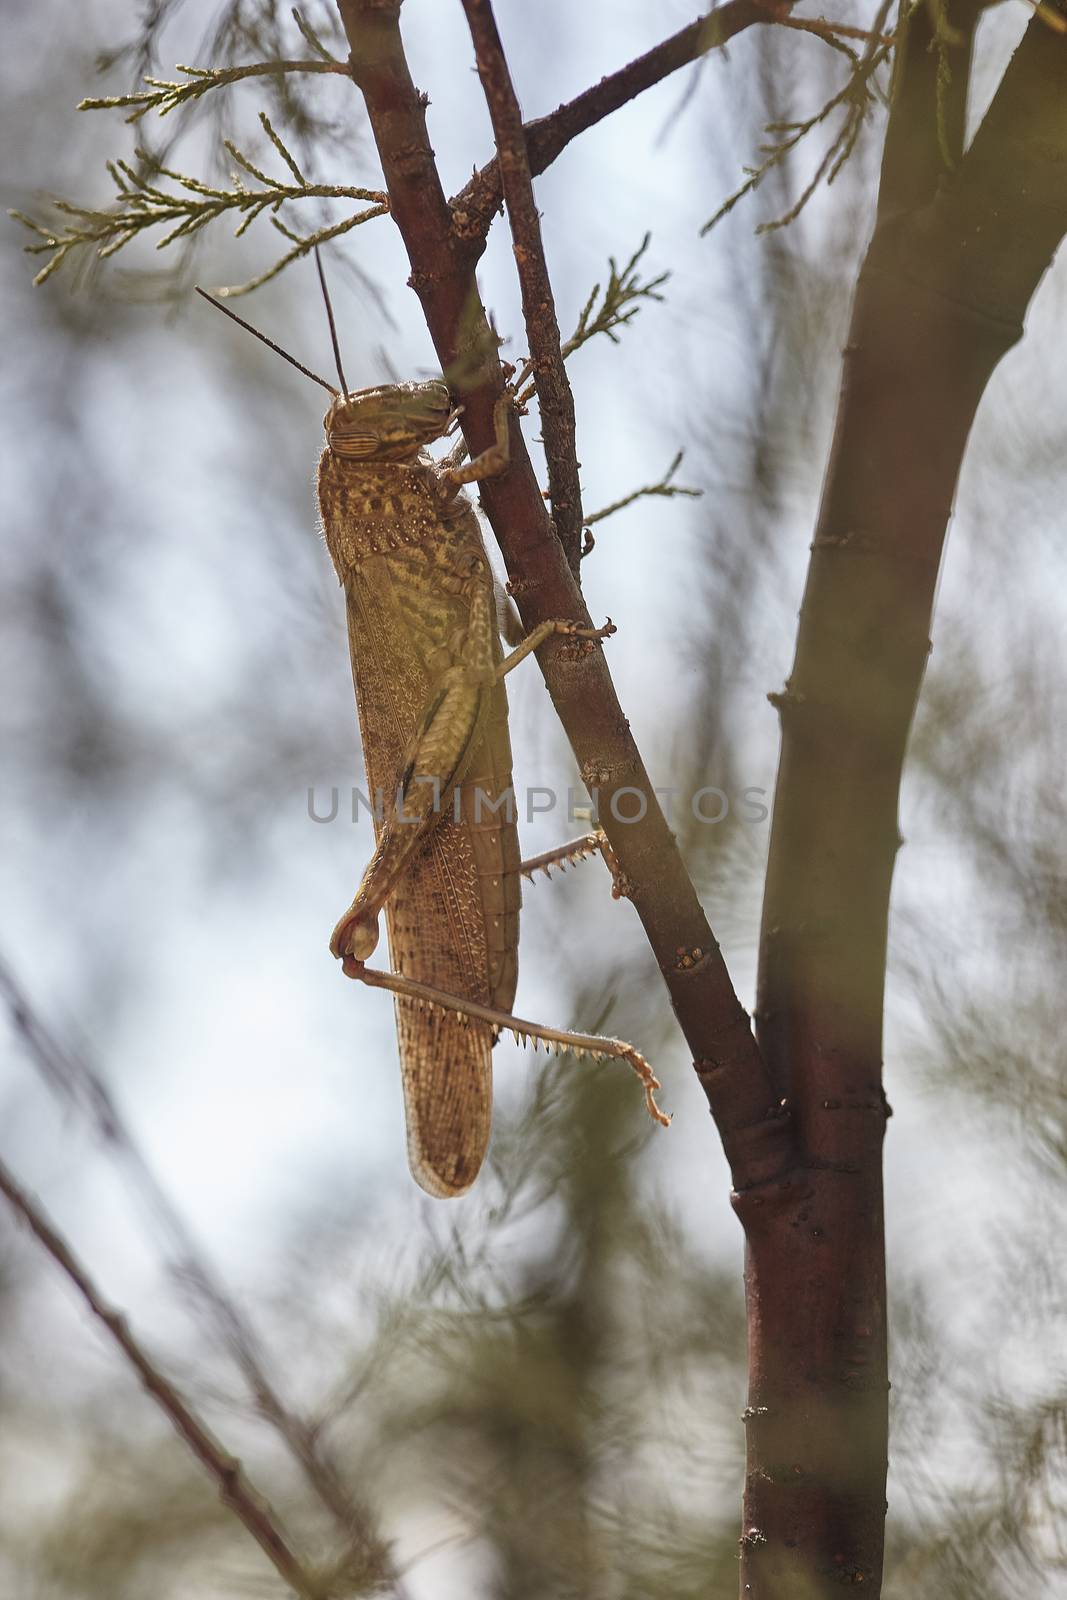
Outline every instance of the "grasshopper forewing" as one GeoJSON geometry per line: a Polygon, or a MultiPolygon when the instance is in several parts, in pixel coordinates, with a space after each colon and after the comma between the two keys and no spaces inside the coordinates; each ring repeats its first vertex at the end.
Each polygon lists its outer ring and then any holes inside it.
{"type": "MultiPolygon", "coordinates": [[[[598,640],[614,630],[544,622],[505,658],[499,637],[494,582],[475,513],[461,486],[501,470],[507,464],[507,397],[497,405],[495,445],[464,467],[433,461],[425,447],[446,433],[456,415],[443,380],[348,391],[338,362],[341,393],[264,340],[335,396],[325,419],[326,442],[318,468],[318,495],[325,539],[346,598],[351,661],[377,845],[351,905],[334,930],[330,948],[349,975],[394,991],[411,1171],[421,1187],[438,1198],[462,1195],[476,1179],[488,1143],[492,1102],[491,1052],[501,1027],[558,1047],[627,1060],[643,1081],[649,1112],[666,1124],[653,1096],[658,1083],[644,1059],[624,1042],[564,1032],[514,1019],[521,874],[504,674],[554,632],[598,640]],[[380,913],[384,912],[393,974],[375,972],[363,966],[378,944],[380,913]]],[[[590,849],[586,838],[558,854],[574,860],[590,849]]]]}
{"type": "MultiPolygon", "coordinates": [[[[448,472],[436,466],[420,448],[445,432],[453,409],[442,381],[368,390],[334,402],[326,419],[327,443],[319,465],[318,490],[325,538],[346,596],[351,655],[369,795],[384,802],[376,823],[377,847],[352,908],[339,923],[330,946],[336,955],[363,961],[374,949],[378,909],[384,909],[393,970],[434,989],[508,1013],[516,990],[520,860],[511,781],[511,754],[492,576],[473,508],[448,472]]],[[[488,1024],[409,999],[395,998],[411,1169],[420,1186],[437,1196],[461,1195],[477,1177],[490,1132],[494,1029],[488,1024]]]]}

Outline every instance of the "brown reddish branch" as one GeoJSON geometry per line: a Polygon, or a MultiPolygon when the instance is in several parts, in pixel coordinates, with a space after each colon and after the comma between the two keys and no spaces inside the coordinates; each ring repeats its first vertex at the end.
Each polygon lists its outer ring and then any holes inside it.
{"type": "MultiPolygon", "coordinates": [[[[524,125],[528,164],[532,177],[545,172],[571,141],[668,76],[726,42],[754,24],[780,22],[790,11],[795,0],[727,0],[634,60],[547,115],[524,125]]],[[[496,157],[479,169],[450,203],[457,235],[481,249],[503,195],[500,166],[496,157]]]]}
{"type": "Polygon", "coordinates": [[[583,523],[574,402],[561,347],[561,337],[532,184],[521,113],[490,0],[461,0],[472,36],[478,69],[493,126],[503,195],[512,237],[548,472],[549,496],[555,528],[573,572],[579,569],[583,523]]]}
{"type": "MultiPolygon", "coordinates": [[[[788,1119],[783,1117],[723,960],[619,704],[603,652],[549,644],[537,653],[547,687],[575,754],[583,781],[599,800],[600,817],[654,954],[719,1128],[737,1188],[766,1181],[790,1163],[792,1151],[788,1119]]],[[[494,407],[505,386],[495,341],[476,287],[473,256],[457,238],[427,135],[424,100],[411,81],[399,29],[400,0],[338,0],[350,47],[352,76],[364,95],[397,226],[409,255],[411,277],[443,370],[464,404],[462,427],[472,457],[492,442],[494,407]]],[[[571,618],[589,627],[591,619],[560,542],[553,532],[517,419],[511,418],[509,469],[481,486],[482,501],[504,557],[513,593],[526,630],[552,618],[571,618]]]]}
{"type": "Polygon", "coordinates": [[[222,1503],[237,1516],[290,1588],[306,1600],[322,1600],[323,1586],[297,1554],[275,1511],[249,1480],[241,1464],[223,1448],[149,1356],[130,1330],[125,1317],[108,1305],[91,1277],[36,1200],[23,1189],[4,1163],[0,1161],[0,1189],[16,1216],[23,1220],[74,1287],[141,1379],[143,1386],[167,1416],[175,1430],[216,1483],[222,1503]]]}

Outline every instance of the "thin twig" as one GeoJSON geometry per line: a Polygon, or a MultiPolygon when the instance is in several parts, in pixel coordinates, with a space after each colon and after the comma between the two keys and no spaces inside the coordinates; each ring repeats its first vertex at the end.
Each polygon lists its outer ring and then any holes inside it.
{"type": "Polygon", "coordinates": [[[229,1454],[191,1409],[172,1383],[165,1377],[130,1330],[125,1317],[108,1305],[87,1271],[34,1198],[24,1190],[4,1163],[0,1160],[0,1191],[79,1293],[93,1315],[98,1319],[191,1451],[215,1481],[223,1504],[233,1511],[292,1590],[307,1600],[322,1600],[323,1586],[296,1552],[276,1513],[248,1478],[239,1460],[229,1454]]]}
{"type": "Polygon", "coordinates": [[[251,283],[219,291],[232,297],[259,286],[323,242],[388,212],[388,196],[382,191],[354,185],[309,184],[302,176],[298,164],[264,113],[259,114],[262,129],[289,170],[292,181],[273,179],[231,140],[224,143],[238,170],[226,190],[160,164],[145,149],[135,151],[141,170],[122,159],[106,163],[116,191],[116,204],[109,209],[80,206],[61,198],[53,199],[54,208],[71,221],[55,229],[15,210],[9,213],[36,235],[38,241],[25,247],[29,254],[47,254],[49,259],[33,281],[39,285],[48,279],[74,250],[92,249],[104,260],[156,226],[168,230],[155,246],[158,250],[192,235],[229,212],[240,217],[234,236],[240,237],[263,214],[295,247],[251,283]],[[369,208],[322,227],[307,237],[295,233],[278,216],[283,205],[309,199],[370,201],[369,208]],[[178,192],[161,187],[160,178],[170,182],[178,192]],[[242,173],[252,178],[259,187],[249,188],[242,173]]]}
{"type": "Polygon", "coordinates": [[[126,121],[133,124],[155,109],[163,117],[180,106],[199,98],[211,89],[228,85],[250,78],[295,73],[320,73],[347,75],[347,65],[331,58],[314,60],[277,60],[216,69],[192,67],[176,64],[176,71],[187,75],[183,80],[168,80],[146,77],[147,90],[120,96],[83,99],[76,108],[83,111],[133,108],[126,121]]]}
{"type": "MultiPolygon", "coordinates": [[[[530,171],[534,177],[545,171],[573,139],[657,83],[754,24],[778,22],[791,11],[793,0],[731,0],[712,10],[546,116],[523,125],[530,171]]],[[[450,203],[456,237],[480,247],[503,197],[499,164],[495,158],[478,170],[450,203]]]]}
{"type": "Polygon", "coordinates": [[[269,269],[243,284],[218,287],[218,297],[234,298],[248,294],[276,277],[288,266],[325,244],[343,235],[361,224],[388,213],[388,205],[383,203],[351,216],[335,224],[325,226],[306,236],[299,235],[285,227],[278,218],[272,217],[271,222],[284,236],[294,241],[294,248],[277,260],[269,269]]]}
{"type": "Polygon", "coordinates": [[[494,131],[504,199],[511,229],[546,456],[552,514],[556,531],[573,570],[577,571],[580,558],[582,515],[581,492],[576,451],[574,401],[561,347],[561,337],[545,255],[527,155],[521,112],[493,13],[491,0],[461,0],[474,45],[477,64],[494,131]]]}
{"type": "MultiPolygon", "coordinates": [[[[648,280],[639,278],[637,267],[651,241],[651,234],[646,232],[641,244],[620,270],[615,257],[609,257],[609,276],[606,285],[595,284],[579,314],[575,330],[562,346],[562,356],[567,360],[593,338],[602,334],[618,345],[620,331],[636,317],[644,300],[662,302],[666,297],[658,292],[671,275],[665,271],[648,280]]],[[[515,374],[508,377],[509,387],[515,398],[515,406],[520,415],[525,414],[525,407],[535,394],[536,386],[532,380],[533,362],[526,359],[515,374]]],[[[450,458],[454,466],[466,458],[467,452],[464,444],[458,443],[450,458]]],[[[584,528],[588,528],[589,518],[585,518],[584,528]]]]}
{"type": "MultiPolygon", "coordinates": [[[[609,257],[609,275],[606,285],[595,284],[579,314],[575,330],[562,346],[562,356],[566,360],[593,338],[603,334],[614,343],[619,343],[618,331],[637,316],[643,300],[662,302],[665,297],[658,292],[671,276],[667,270],[644,282],[638,275],[638,264],[650,244],[651,234],[646,232],[641,244],[620,270],[615,257],[609,257]]],[[[534,396],[535,384],[526,382],[533,370],[533,361],[527,361],[512,383],[518,405],[523,406],[534,396]]]]}
{"type": "Polygon", "coordinates": [[[664,475],[657,483],[641,487],[585,518],[585,527],[590,527],[645,497],[666,497],[682,496],[697,498],[702,496],[703,490],[674,484],[672,480],[684,458],[684,450],[679,450],[664,475]]]}
{"type": "Polygon", "coordinates": [[[255,1332],[202,1253],[192,1233],[145,1160],[105,1081],[88,1060],[62,1045],[40,1017],[7,961],[0,953],[0,994],[6,1003],[13,1024],[44,1081],[58,1098],[88,1120],[97,1137],[124,1171],[128,1181],[167,1241],[169,1273],[186,1299],[205,1318],[245,1379],[258,1413],[287,1445],[311,1487],[347,1539],[368,1567],[376,1562],[384,1575],[388,1575],[388,1558],[372,1529],[365,1509],[355,1500],[319,1431],[286,1404],[272,1382],[255,1332]]]}
{"type": "Polygon", "coordinates": [[[769,172],[781,164],[789,153],[810,133],[825,122],[837,109],[845,108],[845,117],[796,201],[781,216],[756,226],[758,235],[788,226],[799,215],[825,178],[828,185],[832,183],[853,151],[868,110],[874,99],[869,83],[874,72],[888,57],[894,46],[894,37],[882,34],[880,24],[888,13],[890,0],[882,0],[875,29],[868,35],[862,57],[849,50],[845,51],[851,62],[849,80],[816,113],[800,121],[771,123],[765,130],[779,141],[765,148],[765,157],[758,167],[750,170],[746,179],[721,205],[700,230],[704,236],[730,213],[741,199],[756,189],[769,172]]]}
{"type": "Polygon", "coordinates": [[[776,18],[777,26],[809,33],[832,44],[835,39],[850,39],[864,44],[891,45],[895,42],[895,36],[821,18],[817,19],[788,17],[776,18]]]}

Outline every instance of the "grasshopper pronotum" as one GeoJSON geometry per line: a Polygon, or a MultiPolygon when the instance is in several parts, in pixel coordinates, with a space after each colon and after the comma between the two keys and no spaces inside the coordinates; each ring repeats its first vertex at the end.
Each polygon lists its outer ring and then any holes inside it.
{"type": "MultiPolygon", "coordinates": [[[[615,629],[583,629],[568,621],[543,622],[505,658],[499,636],[494,582],[475,513],[461,486],[503,470],[507,461],[507,394],[498,405],[495,444],[463,466],[459,451],[437,463],[425,448],[450,431],[458,416],[443,380],[347,390],[323,280],[340,381],[339,391],[266,341],[332,394],[317,488],[325,539],[346,597],[351,657],[369,794],[387,800],[375,817],[376,847],[352,903],[335,928],[329,947],[349,976],[394,991],[411,1171],[421,1187],[436,1197],[459,1196],[474,1183],[491,1131],[492,1046],[502,1028],[558,1047],[628,1060],[644,1082],[649,1112],[666,1124],[653,1096],[659,1085],[644,1058],[624,1042],[541,1027],[509,1015],[517,981],[520,860],[514,804],[504,675],[554,633],[598,641],[615,629]],[[364,966],[379,941],[378,916],[384,910],[393,972],[380,973],[364,966]]],[[[588,839],[559,851],[561,861],[589,853],[588,839]]]]}

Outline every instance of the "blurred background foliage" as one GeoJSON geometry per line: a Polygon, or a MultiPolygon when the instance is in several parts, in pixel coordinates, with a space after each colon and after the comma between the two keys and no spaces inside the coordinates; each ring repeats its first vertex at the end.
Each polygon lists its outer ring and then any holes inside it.
{"type": "MultiPolygon", "coordinates": [[[[667,1136],[649,1130],[627,1073],[498,1049],[499,1112],[489,1167],[470,1197],[445,1207],[422,1198],[406,1177],[389,1002],[339,982],[324,941],[369,849],[368,829],[311,824],[306,794],[361,781],[341,606],[315,526],[312,487],[322,407],[302,379],[191,300],[191,282],[237,283],[264,270],[280,243],[264,220],[235,242],[220,225],[163,254],[140,242],[103,267],[70,263],[37,293],[14,224],[0,262],[5,314],[2,589],[4,887],[0,953],[72,1061],[81,1099],[50,1088],[17,1008],[4,1018],[3,1149],[167,1368],[263,1487],[301,1544],[350,1594],[655,1597],[734,1593],[745,1379],[740,1244],[724,1165],[639,933],[596,862],[525,893],[521,1012],[629,1036],[657,1063],[676,1122],[667,1136]],[[87,1105],[85,1066],[101,1074],[143,1159],[256,1343],[256,1358],[342,1482],[332,1509],[250,1394],[208,1295],[87,1105]]],[[[1060,977],[1065,969],[1062,448],[1063,264],[1041,286],[1025,340],[996,373],[968,450],[906,783],[894,904],[886,1045],[894,1418],[888,1597],[1066,1595],[1062,1245],[1067,1195],[1060,977]]],[[[765,696],[786,675],[855,271],[871,213],[883,115],[877,111],[841,176],[786,229],[755,238],[753,225],[789,211],[820,157],[803,147],[703,241],[697,231],[754,162],[765,123],[808,115],[841,87],[843,63],[816,38],[757,29],[588,134],[537,183],[563,322],[651,227],[650,268],[672,271],[665,302],[573,359],[587,506],[655,480],[680,446],[701,501],[643,501],[601,526],[584,574],[591,609],[620,623],[610,662],[648,763],[670,788],[772,789],[778,736],[765,696]]],[[[5,1222],[0,1237],[0,1590],[21,1600],[280,1594],[280,1583],[32,1242],[5,1222]]],[[[51,1],[5,15],[2,118],[6,204],[40,216],[41,190],[106,204],[105,161],[146,141],[158,158],[215,181],[230,170],[222,139],[269,157],[257,114],[265,110],[313,182],[379,182],[359,98],[341,77],[262,78],[128,130],[117,113],[74,114],[79,98],[130,91],[144,73],[309,53],[285,6],[157,0],[138,16],[108,0],[71,11],[51,1]]],[[[528,117],[545,111],[690,18],[682,6],[545,4],[499,10],[528,117]]],[[[430,372],[434,361],[389,223],[374,222],[330,253],[348,369],[363,383],[430,372]]],[[[454,191],[490,148],[459,9],[407,0],[405,28],[447,187],[454,191]]],[[[675,825],[744,999],[751,993],[767,827],[739,815],[702,826],[679,803],[675,825]]],[[[319,371],[330,361],[313,272],[299,263],[240,308],[319,371]]],[[[534,671],[510,681],[519,785],[578,782],[534,671]]],[[[983,17],[973,121],[1029,13],[1012,0],[983,17]]],[[[507,240],[495,227],[482,284],[513,358],[523,350],[507,240]]],[[[575,831],[557,811],[523,830],[530,854],[575,831]]],[[[325,2],[305,14],[329,48],[338,34],[325,2]]]]}

